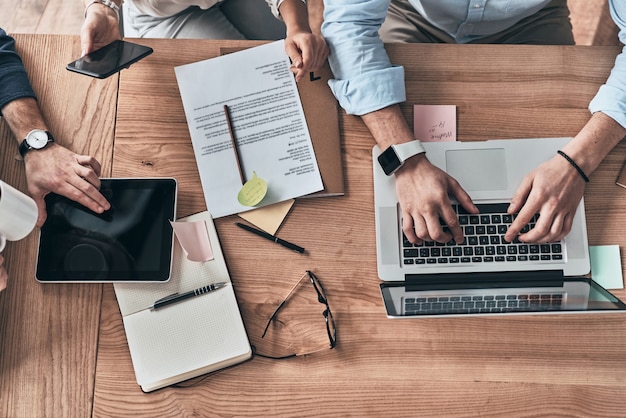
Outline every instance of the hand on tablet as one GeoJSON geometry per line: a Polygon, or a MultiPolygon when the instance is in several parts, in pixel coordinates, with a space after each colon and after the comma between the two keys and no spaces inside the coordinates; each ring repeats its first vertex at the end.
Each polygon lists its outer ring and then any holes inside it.
{"type": "Polygon", "coordinates": [[[58,144],[54,143],[41,150],[33,151],[26,154],[25,160],[28,188],[30,194],[37,204],[39,212],[37,226],[42,226],[46,219],[46,211],[44,198],[48,193],[53,192],[66,197],[79,203],[97,213],[101,213],[110,208],[109,201],[99,192],[101,167],[99,162],[94,158],[89,156],[76,154],[58,144]]]}

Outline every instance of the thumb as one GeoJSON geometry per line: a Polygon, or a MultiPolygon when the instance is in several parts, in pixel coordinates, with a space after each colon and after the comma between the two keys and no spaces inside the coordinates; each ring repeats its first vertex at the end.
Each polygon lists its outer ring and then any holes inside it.
{"type": "Polygon", "coordinates": [[[299,48],[292,42],[290,42],[285,45],[285,50],[287,54],[290,58],[292,63],[292,66],[296,68],[301,68],[302,66],[302,57],[299,48]]]}
{"type": "Polygon", "coordinates": [[[47,220],[47,215],[45,201],[43,196],[38,196],[33,198],[34,199],[38,209],[38,217],[36,225],[37,227],[41,227],[45,222],[46,218],[47,220]]]}

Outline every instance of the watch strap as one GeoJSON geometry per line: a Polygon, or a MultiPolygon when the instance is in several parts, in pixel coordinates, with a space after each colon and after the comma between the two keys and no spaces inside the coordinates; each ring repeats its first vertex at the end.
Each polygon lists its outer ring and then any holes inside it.
{"type": "Polygon", "coordinates": [[[402,165],[408,158],[418,154],[425,153],[426,150],[419,140],[414,140],[405,143],[397,144],[392,145],[402,165]]]}

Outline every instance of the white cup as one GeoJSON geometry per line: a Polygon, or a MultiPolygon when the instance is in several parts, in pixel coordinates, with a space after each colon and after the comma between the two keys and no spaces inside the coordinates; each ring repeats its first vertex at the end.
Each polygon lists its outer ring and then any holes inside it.
{"type": "Polygon", "coordinates": [[[25,194],[0,180],[0,253],[4,248],[7,240],[12,241],[16,241],[25,237],[32,231],[36,224],[38,216],[38,210],[35,201],[25,194]]]}

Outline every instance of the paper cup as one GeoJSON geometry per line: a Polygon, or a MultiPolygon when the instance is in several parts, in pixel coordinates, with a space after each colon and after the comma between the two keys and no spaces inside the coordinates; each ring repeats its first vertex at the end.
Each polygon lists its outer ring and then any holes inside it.
{"type": "Polygon", "coordinates": [[[36,224],[38,216],[38,210],[36,204],[33,199],[2,181],[0,181],[0,253],[4,248],[6,241],[16,241],[25,237],[32,231],[36,224]]]}

